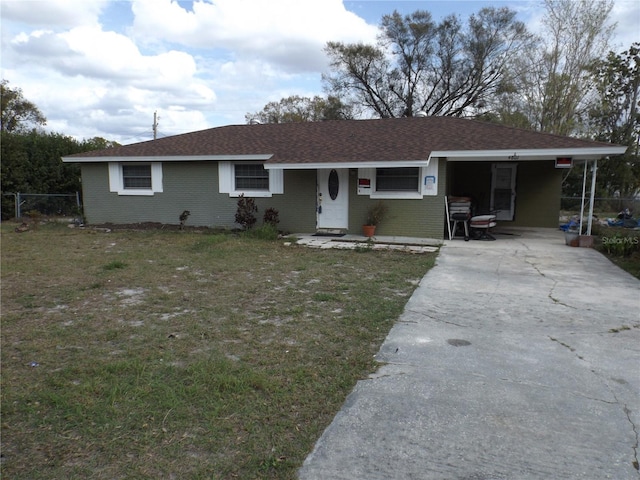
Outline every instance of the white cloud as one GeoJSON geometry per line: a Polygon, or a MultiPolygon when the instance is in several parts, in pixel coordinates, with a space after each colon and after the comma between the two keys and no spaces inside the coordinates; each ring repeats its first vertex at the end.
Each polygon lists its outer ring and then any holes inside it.
{"type": "Polygon", "coordinates": [[[208,125],[201,110],[210,110],[216,99],[216,94],[205,81],[197,77],[197,64],[192,55],[182,51],[170,50],[154,55],[143,55],[131,39],[114,32],[104,32],[99,26],[75,27],[60,33],[38,30],[28,34],[20,33],[10,42],[11,53],[18,67],[12,71],[3,70],[3,78],[9,78],[12,85],[22,88],[26,98],[34,102],[48,119],[48,128],[80,138],[102,136],[121,142],[149,139],[154,109],[174,110],[165,120],[165,132],[181,133],[190,129],[202,129],[208,125]]]}
{"type": "Polygon", "coordinates": [[[374,41],[377,29],[346,9],[341,0],[237,0],[194,1],[192,10],[187,10],[171,0],[134,0],[132,6],[135,17],[132,31],[137,38],[156,39],[202,49],[222,49],[233,51],[236,58],[258,59],[275,64],[290,72],[312,71],[322,69],[326,63],[322,49],[328,40],[359,41],[374,41]]]}
{"type": "Polygon", "coordinates": [[[77,27],[62,33],[36,31],[29,35],[20,34],[11,43],[16,52],[24,59],[28,57],[42,65],[47,65],[55,70],[71,76],[77,75],[92,78],[129,81],[136,85],[145,85],[149,87],[169,87],[189,81],[196,74],[196,64],[194,59],[189,53],[172,50],[156,55],[143,55],[131,39],[114,32],[103,32],[100,27],[77,27]]]}
{"type": "Polygon", "coordinates": [[[97,24],[99,15],[108,3],[108,0],[2,0],[1,5],[3,19],[33,26],[46,26],[50,28],[55,26],[68,27],[97,24]]]}
{"type": "Polygon", "coordinates": [[[637,0],[616,0],[612,13],[612,20],[617,22],[616,35],[614,40],[611,46],[613,51],[620,52],[629,48],[633,42],[640,42],[640,2],[637,0]]]}

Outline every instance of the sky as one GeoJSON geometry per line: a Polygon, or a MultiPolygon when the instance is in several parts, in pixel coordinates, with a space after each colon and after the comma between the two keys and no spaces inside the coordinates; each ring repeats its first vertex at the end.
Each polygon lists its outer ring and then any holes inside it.
{"type": "MultiPolygon", "coordinates": [[[[540,28],[541,7],[538,0],[447,0],[443,1],[311,0],[0,0],[1,54],[0,60],[1,78],[9,81],[9,87],[22,89],[23,96],[35,104],[47,119],[46,130],[65,134],[80,140],[99,137],[125,144],[153,139],[154,112],[157,116],[157,137],[161,137],[225,125],[245,123],[245,114],[258,112],[268,103],[293,95],[308,96],[323,95],[322,73],[327,71],[327,59],[322,49],[328,41],[374,43],[381,17],[396,10],[405,15],[421,8],[430,11],[436,21],[454,12],[463,20],[485,6],[510,7],[533,32],[540,28]]],[[[612,19],[617,25],[611,48],[621,52],[640,39],[640,0],[615,0],[612,19]]]]}

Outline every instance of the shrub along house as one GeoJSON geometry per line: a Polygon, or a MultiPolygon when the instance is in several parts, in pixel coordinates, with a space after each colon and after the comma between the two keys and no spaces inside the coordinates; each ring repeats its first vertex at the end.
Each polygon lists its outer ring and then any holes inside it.
{"type": "Polygon", "coordinates": [[[446,231],[445,196],[470,196],[474,202],[475,213],[496,212],[499,224],[535,227],[557,227],[563,167],[579,160],[590,160],[623,153],[625,147],[546,134],[453,117],[414,117],[410,118],[225,126],[129,145],[64,157],[63,162],[78,162],[81,166],[85,217],[90,224],[155,222],[177,225],[181,211],[190,210],[188,225],[234,228],[237,199],[240,195],[254,198],[259,208],[258,217],[269,207],[279,210],[280,229],[291,232],[337,231],[360,235],[368,206],[382,199],[389,211],[377,234],[443,239],[446,231]]]}

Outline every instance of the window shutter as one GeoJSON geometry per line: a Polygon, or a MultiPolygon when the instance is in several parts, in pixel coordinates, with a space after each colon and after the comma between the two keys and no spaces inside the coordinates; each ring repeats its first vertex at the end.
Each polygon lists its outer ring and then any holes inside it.
{"type": "Polygon", "coordinates": [[[284,180],[283,169],[269,169],[269,189],[271,194],[284,194],[284,180]]]}
{"type": "Polygon", "coordinates": [[[432,158],[429,163],[428,167],[421,167],[421,194],[425,196],[437,196],[438,192],[438,168],[439,158],[432,158]]]}
{"type": "Polygon", "coordinates": [[[233,173],[233,163],[226,161],[222,161],[218,163],[219,187],[219,193],[231,193],[234,188],[233,173]]]}
{"type": "Polygon", "coordinates": [[[109,162],[108,166],[109,178],[109,188],[110,192],[119,192],[123,189],[122,184],[121,171],[120,164],[116,162],[109,162]]]}
{"type": "Polygon", "coordinates": [[[154,193],[159,192],[163,192],[163,181],[162,162],[155,162],[151,164],[151,168],[152,188],[154,193]]]}

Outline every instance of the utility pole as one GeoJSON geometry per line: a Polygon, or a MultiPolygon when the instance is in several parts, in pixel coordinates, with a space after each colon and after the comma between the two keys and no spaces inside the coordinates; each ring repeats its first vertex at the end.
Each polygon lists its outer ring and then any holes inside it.
{"type": "Polygon", "coordinates": [[[153,139],[156,140],[157,138],[157,131],[159,116],[157,116],[157,111],[154,111],[154,120],[152,128],[153,128],[153,139]]]}

